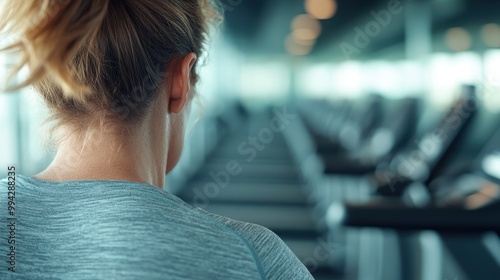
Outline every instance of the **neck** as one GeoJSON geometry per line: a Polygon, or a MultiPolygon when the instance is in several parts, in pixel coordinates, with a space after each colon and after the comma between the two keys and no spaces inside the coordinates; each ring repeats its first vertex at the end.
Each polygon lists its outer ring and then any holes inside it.
{"type": "Polygon", "coordinates": [[[60,145],[54,160],[47,169],[34,177],[38,179],[49,181],[98,180],[120,180],[146,183],[164,189],[168,147],[167,140],[165,129],[161,130],[164,124],[152,125],[144,125],[137,129],[131,130],[124,134],[119,135],[96,133],[96,137],[90,137],[84,141],[68,136],[60,145]]]}

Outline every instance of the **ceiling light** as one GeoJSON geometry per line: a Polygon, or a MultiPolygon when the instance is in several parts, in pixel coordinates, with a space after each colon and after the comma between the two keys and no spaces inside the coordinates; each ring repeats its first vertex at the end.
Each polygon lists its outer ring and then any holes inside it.
{"type": "Polygon", "coordinates": [[[299,41],[309,41],[314,40],[320,35],[321,29],[321,24],[315,19],[311,16],[306,14],[302,14],[297,16],[292,22],[292,26],[291,26],[294,38],[299,41]]]}
{"type": "Polygon", "coordinates": [[[302,14],[297,16],[296,16],[292,22],[292,27],[291,25],[292,30],[304,28],[310,29],[315,31],[319,33],[321,30],[321,24],[314,18],[311,15],[307,14],[302,14]]]}
{"type": "Polygon", "coordinates": [[[335,14],[337,10],[337,4],[335,0],[306,0],[305,4],[305,8],[307,12],[315,18],[325,20],[323,19],[328,19],[333,17],[335,14]]]}
{"type": "Polygon", "coordinates": [[[483,26],[481,30],[481,34],[484,42],[487,46],[492,47],[500,47],[500,25],[494,23],[490,23],[483,26]]]}
{"type": "Polygon", "coordinates": [[[464,51],[469,50],[472,46],[472,40],[470,35],[468,31],[463,28],[457,28],[452,28],[447,31],[445,36],[445,40],[447,45],[451,50],[456,51],[464,51]]]}

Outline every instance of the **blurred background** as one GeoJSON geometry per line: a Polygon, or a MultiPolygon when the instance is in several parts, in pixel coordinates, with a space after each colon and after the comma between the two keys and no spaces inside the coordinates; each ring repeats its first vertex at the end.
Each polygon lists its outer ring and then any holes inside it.
{"type": "MultiPolygon", "coordinates": [[[[208,46],[209,55],[205,57],[198,97],[187,134],[185,149],[180,163],[167,177],[167,189],[191,204],[225,216],[266,226],[278,234],[317,279],[451,279],[498,279],[500,272],[500,201],[500,2],[483,0],[220,0],[225,12],[225,23],[208,46]]],[[[23,175],[33,175],[44,169],[54,156],[54,150],[44,146],[45,130],[41,125],[48,113],[40,99],[30,89],[0,96],[0,177],[6,177],[8,165],[14,165],[23,175]]],[[[5,77],[10,57],[1,57],[0,77],[5,77]]]]}

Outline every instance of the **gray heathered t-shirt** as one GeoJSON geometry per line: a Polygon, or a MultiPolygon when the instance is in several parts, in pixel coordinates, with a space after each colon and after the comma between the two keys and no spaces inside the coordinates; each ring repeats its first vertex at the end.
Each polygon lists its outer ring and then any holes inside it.
{"type": "Polygon", "coordinates": [[[1,211],[0,236],[0,279],[224,279],[313,279],[307,270],[279,237],[264,227],[225,218],[191,206],[168,192],[147,184],[124,181],[85,181],[47,182],[20,175],[16,175],[15,198],[8,191],[7,179],[0,180],[0,207],[1,211]]]}

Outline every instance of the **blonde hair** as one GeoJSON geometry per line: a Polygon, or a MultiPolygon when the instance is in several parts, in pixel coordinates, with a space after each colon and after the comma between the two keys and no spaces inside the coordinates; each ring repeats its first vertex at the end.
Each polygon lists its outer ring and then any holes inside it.
{"type": "MultiPolygon", "coordinates": [[[[221,18],[213,2],[208,0],[14,0],[5,2],[0,13],[0,30],[7,34],[14,35],[15,42],[2,49],[13,51],[20,55],[20,62],[13,72],[14,76],[23,66],[28,66],[29,75],[26,80],[11,88],[15,90],[28,86],[34,86],[43,97],[52,113],[51,119],[57,122],[56,128],[62,124],[69,125],[79,131],[88,130],[90,126],[118,119],[125,123],[139,121],[147,112],[165,78],[165,70],[171,62],[189,53],[194,53],[199,57],[203,55],[204,44],[210,24],[219,22],[221,18]]],[[[192,67],[193,84],[198,80],[196,67],[192,67]]]]}

